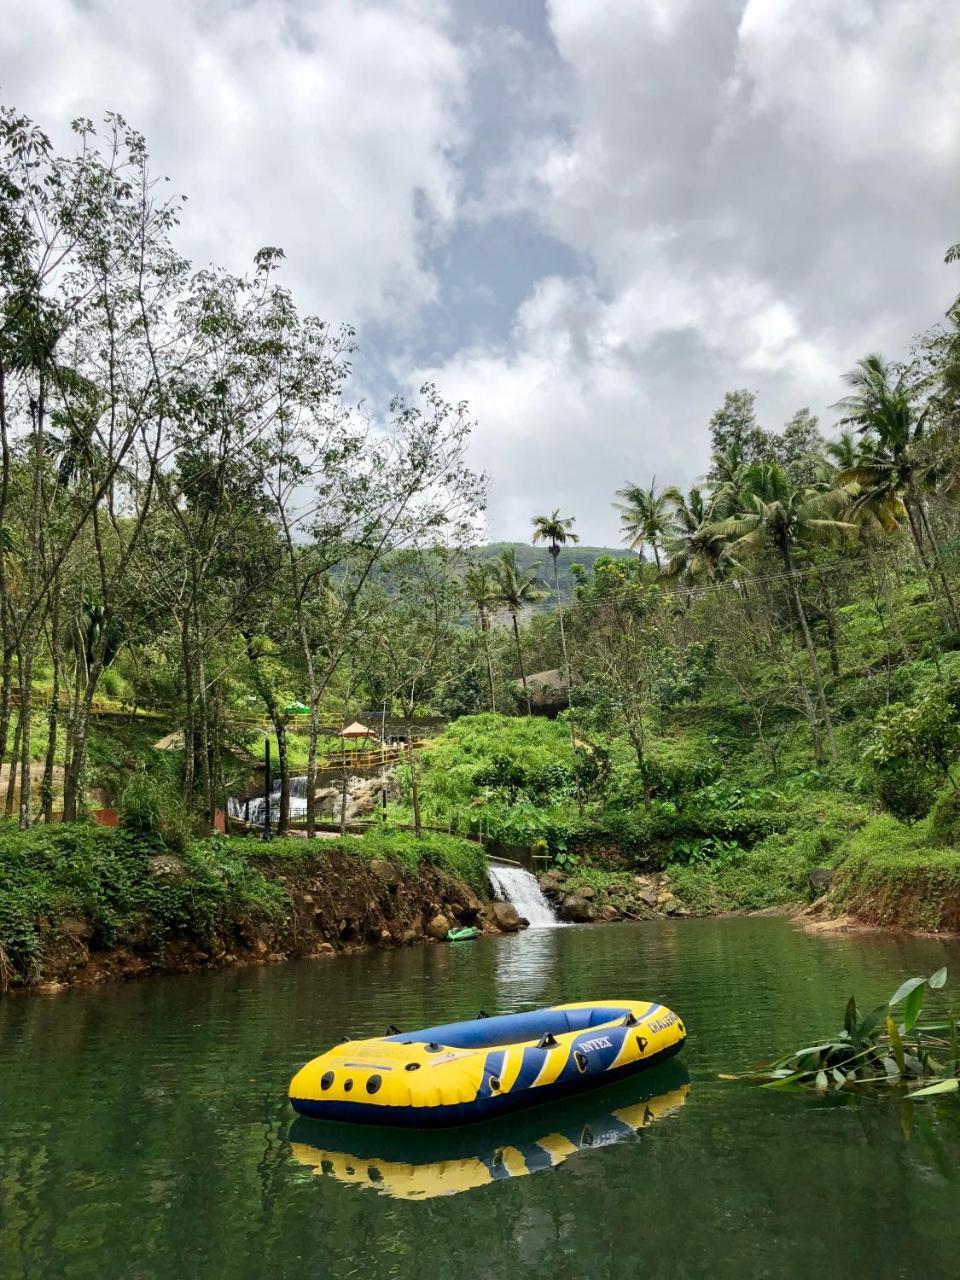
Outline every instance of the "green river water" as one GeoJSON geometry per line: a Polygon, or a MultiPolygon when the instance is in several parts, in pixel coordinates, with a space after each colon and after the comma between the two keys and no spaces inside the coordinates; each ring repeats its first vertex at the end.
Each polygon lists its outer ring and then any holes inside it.
{"type": "Polygon", "coordinates": [[[284,1277],[557,1277],[879,1277],[960,1275],[960,1106],[952,1099],[929,1104],[797,1097],[719,1081],[716,1076],[835,1029],[851,991],[868,1007],[883,1000],[904,976],[951,967],[947,993],[960,981],[960,947],[919,938],[806,936],[781,919],[727,919],[535,930],[519,936],[79,990],[56,997],[13,997],[0,1003],[0,1276],[37,1278],[284,1277]],[[380,1034],[390,1021],[406,1028],[571,1000],[618,997],[659,999],[683,1015],[690,1035],[680,1059],[614,1089],[436,1140],[293,1122],[284,1089],[296,1067],[340,1037],[380,1034]]]}

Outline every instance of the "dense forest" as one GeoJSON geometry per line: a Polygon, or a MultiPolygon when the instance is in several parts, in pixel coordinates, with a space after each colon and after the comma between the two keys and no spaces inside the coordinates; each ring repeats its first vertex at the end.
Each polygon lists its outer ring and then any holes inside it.
{"type": "Polygon", "coordinates": [[[398,769],[392,818],[542,847],[567,866],[614,875],[633,865],[674,866],[693,906],[755,905],[796,894],[802,872],[852,853],[845,843],[873,830],[884,848],[953,848],[960,807],[960,300],[903,356],[864,355],[827,429],[804,407],[778,432],[762,427],[752,393],[732,390],[712,417],[702,481],[685,491],[641,477],[612,496],[625,531],[622,551],[577,546],[576,512],[531,513],[533,547],[480,544],[486,481],[468,467],[470,411],[429,384],[376,419],[349,404],[354,333],[301,313],[281,280],[282,252],[265,247],[246,276],[190,265],[174,248],[182,204],[151,176],[144,139],[115,116],[99,135],[90,121],[75,122],[76,149],[61,156],[33,123],[8,109],[0,117],[0,753],[5,814],[19,825],[83,818],[95,785],[132,810],[160,807],[169,825],[203,834],[249,772],[266,734],[277,751],[280,835],[290,823],[290,777],[305,774],[308,832],[316,827],[313,797],[332,729],[372,713],[402,721],[409,741],[425,715],[455,721],[425,756],[398,769]],[[554,671],[556,719],[531,718],[530,673],[554,671]],[[162,732],[176,734],[172,751],[149,750],[162,732]]]}

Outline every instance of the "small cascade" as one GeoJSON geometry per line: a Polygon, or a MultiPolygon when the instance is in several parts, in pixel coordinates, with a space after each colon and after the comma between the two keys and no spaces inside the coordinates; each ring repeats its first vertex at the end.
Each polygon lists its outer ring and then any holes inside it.
{"type": "MultiPolygon", "coordinates": [[[[347,820],[372,814],[379,804],[381,791],[386,786],[382,773],[371,776],[349,775],[347,782],[347,820]]],[[[231,817],[247,821],[254,826],[264,827],[266,804],[263,794],[243,799],[233,797],[228,800],[228,812],[231,817]]],[[[344,791],[340,780],[316,790],[316,814],[318,819],[339,821],[344,791]]],[[[299,775],[290,777],[290,796],[289,815],[292,822],[304,818],[307,810],[307,776],[299,775]]],[[[270,800],[271,827],[277,825],[280,805],[280,781],[276,776],[272,781],[270,800]]]]}
{"type": "Polygon", "coordinates": [[[539,928],[556,926],[559,922],[543,894],[535,877],[523,867],[491,862],[488,867],[489,880],[495,896],[514,905],[520,916],[527,919],[531,927],[539,928]]]}

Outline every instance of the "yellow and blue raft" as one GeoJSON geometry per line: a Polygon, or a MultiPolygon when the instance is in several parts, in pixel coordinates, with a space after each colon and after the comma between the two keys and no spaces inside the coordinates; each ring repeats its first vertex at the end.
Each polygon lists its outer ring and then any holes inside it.
{"type": "Polygon", "coordinates": [[[677,1061],[644,1076],[519,1116],[511,1115],[482,1126],[414,1133],[408,1130],[345,1126],[296,1117],[290,1135],[293,1157],[316,1175],[393,1199],[424,1200],[459,1194],[506,1180],[529,1176],[558,1167],[572,1156],[629,1141],[648,1127],[675,1114],[684,1105],[689,1087],[686,1074],[677,1061]]]}
{"type": "Polygon", "coordinates": [[[660,1003],[611,1001],[560,1005],[531,1012],[490,1017],[432,1027],[412,1033],[395,1032],[380,1038],[346,1041],[309,1062],[293,1078],[288,1093],[297,1113],[317,1119],[392,1126],[432,1128],[490,1119],[519,1108],[544,1103],[631,1075],[677,1054],[687,1035],[681,1018],[660,1003]]]}

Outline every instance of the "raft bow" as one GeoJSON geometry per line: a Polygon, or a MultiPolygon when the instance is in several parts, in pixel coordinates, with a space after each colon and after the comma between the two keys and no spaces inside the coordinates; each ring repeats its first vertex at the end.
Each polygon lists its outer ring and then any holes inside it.
{"type": "Polygon", "coordinates": [[[291,1102],[298,1114],[325,1120],[410,1127],[442,1127],[488,1119],[525,1106],[536,1105],[635,1074],[678,1053],[686,1037],[685,1027],[679,1016],[658,1003],[611,1001],[600,1004],[580,1003],[561,1005],[526,1013],[489,1017],[341,1044],[312,1060],[295,1075],[288,1090],[291,1102]]]}

